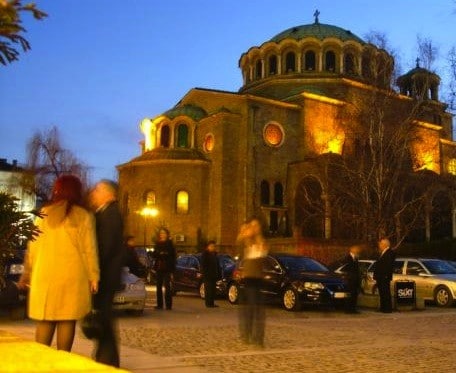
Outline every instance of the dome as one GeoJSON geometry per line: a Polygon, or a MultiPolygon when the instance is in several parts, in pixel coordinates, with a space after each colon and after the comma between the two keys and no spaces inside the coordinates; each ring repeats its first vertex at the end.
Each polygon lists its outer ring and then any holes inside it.
{"type": "Polygon", "coordinates": [[[361,38],[354,34],[349,30],[344,29],[337,26],[319,23],[314,23],[312,24],[303,25],[290,28],[280,33],[273,37],[270,41],[278,43],[283,40],[288,38],[292,38],[296,40],[300,40],[305,38],[312,37],[322,40],[329,38],[334,38],[338,39],[342,41],[353,41],[357,42],[361,44],[366,44],[361,38]]]}

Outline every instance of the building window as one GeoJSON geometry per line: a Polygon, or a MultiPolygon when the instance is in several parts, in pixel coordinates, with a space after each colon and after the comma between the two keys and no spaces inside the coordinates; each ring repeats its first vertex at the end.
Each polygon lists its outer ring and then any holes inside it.
{"type": "Polygon", "coordinates": [[[179,214],[187,214],[189,211],[189,195],[187,191],[181,190],[176,193],[176,213],[179,214]]]}
{"type": "Polygon", "coordinates": [[[256,78],[258,79],[262,78],[262,65],[263,65],[261,60],[258,60],[256,64],[255,73],[256,78]]]}
{"type": "Polygon", "coordinates": [[[316,59],[315,52],[311,51],[307,51],[305,54],[305,70],[308,71],[315,71],[316,69],[316,59]]]}
{"type": "Polygon", "coordinates": [[[283,206],[283,187],[281,183],[280,182],[276,182],[274,185],[274,205],[277,206],[283,206]]]}
{"type": "Polygon", "coordinates": [[[264,179],[261,183],[260,187],[260,191],[261,205],[267,206],[270,205],[270,191],[269,182],[265,180],[264,179]]]}
{"type": "Polygon", "coordinates": [[[327,51],[325,55],[325,71],[334,72],[336,71],[336,56],[334,52],[332,51],[327,51]]]}
{"type": "Polygon", "coordinates": [[[277,74],[277,56],[275,55],[269,57],[269,75],[273,75],[277,74]]]}
{"type": "Polygon", "coordinates": [[[286,55],[285,61],[286,69],[285,71],[288,73],[291,72],[295,72],[296,70],[296,57],[294,52],[288,52],[286,55]]]}
{"type": "Polygon", "coordinates": [[[448,173],[456,176],[456,158],[453,158],[449,160],[448,165],[448,173]]]}
{"type": "Polygon", "coordinates": [[[344,70],[345,74],[347,74],[352,75],[356,73],[355,62],[355,61],[354,57],[352,53],[346,53],[344,57],[344,70]]]}
{"type": "Polygon", "coordinates": [[[144,195],[144,202],[146,206],[151,206],[156,204],[156,195],[154,191],[147,191],[144,195]]]}
{"type": "Polygon", "coordinates": [[[188,146],[188,131],[189,133],[188,126],[185,124],[181,124],[178,126],[177,135],[177,147],[182,148],[187,148],[188,146]]]}
{"type": "Polygon", "coordinates": [[[167,125],[165,125],[161,127],[160,136],[160,144],[162,147],[169,148],[170,144],[170,127],[167,125]]]}
{"type": "Polygon", "coordinates": [[[213,134],[207,134],[205,137],[203,145],[204,151],[208,153],[212,152],[214,148],[215,142],[215,140],[213,134]]]}
{"type": "Polygon", "coordinates": [[[282,126],[277,123],[273,122],[267,124],[264,128],[263,133],[264,140],[266,144],[272,147],[278,147],[282,145],[284,140],[284,132],[282,126]]]}

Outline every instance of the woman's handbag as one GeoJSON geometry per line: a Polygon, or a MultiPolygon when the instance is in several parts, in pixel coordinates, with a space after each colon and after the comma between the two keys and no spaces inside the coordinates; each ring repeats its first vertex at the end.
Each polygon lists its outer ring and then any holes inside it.
{"type": "Polygon", "coordinates": [[[80,327],[85,337],[89,339],[100,339],[102,332],[103,328],[102,327],[101,316],[100,312],[95,310],[91,310],[81,321],[80,327]]]}

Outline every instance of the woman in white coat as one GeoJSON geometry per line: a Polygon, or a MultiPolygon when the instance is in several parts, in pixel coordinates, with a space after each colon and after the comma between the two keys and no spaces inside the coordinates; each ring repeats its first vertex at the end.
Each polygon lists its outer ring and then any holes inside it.
{"type": "Polygon", "coordinates": [[[24,288],[29,286],[29,317],[37,321],[36,332],[36,341],[43,344],[51,345],[55,331],[57,331],[57,349],[71,351],[74,338],[76,321],[86,315],[91,310],[91,294],[97,292],[99,277],[99,273],[94,220],[92,215],[88,211],[81,207],[82,197],[82,184],[76,176],[66,175],[56,179],[52,194],[51,203],[42,209],[42,218],[38,218],[36,223],[41,232],[37,239],[29,243],[26,256],[23,275],[19,283],[20,287],[24,288]]]}

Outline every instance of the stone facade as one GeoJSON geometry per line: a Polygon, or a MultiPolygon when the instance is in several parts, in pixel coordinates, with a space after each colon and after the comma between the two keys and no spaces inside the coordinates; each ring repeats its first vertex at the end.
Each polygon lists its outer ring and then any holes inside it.
{"type": "MultiPolygon", "coordinates": [[[[191,89],[174,108],[155,118],[146,118],[140,125],[145,138],[140,156],[118,166],[121,198],[128,234],[146,238],[147,245],[159,224],[170,228],[176,244],[183,248],[196,247],[205,239],[215,239],[222,246],[231,247],[235,244],[239,225],[252,215],[263,216],[271,236],[299,238],[306,235],[331,239],[334,223],[329,215],[322,217],[321,226],[303,227],[299,212],[301,183],[311,175],[321,184],[318,198],[324,209],[328,201],[324,178],[326,156],[341,156],[356,149],[356,129],[366,124],[350,111],[358,105],[370,105],[363,99],[373,93],[383,95],[391,108],[387,121],[394,125],[398,111],[411,111],[422,89],[426,92],[426,103],[413,121],[418,137],[411,147],[414,169],[424,169],[440,174],[456,174],[456,148],[452,138],[452,118],[438,98],[438,79],[432,74],[432,86],[413,85],[414,71],[403,77],[400,93],[391,93],[390,84],[394,62],[391,56],[342,28],[316,23],[287,30],[258,47],[254,47],[242,55],[239,63],[245,82],[238,93],[198,88],[191,89]],[[158,209],[158,216],[153,218],[141,216],[140,212],[146,205],[158,209]],[[180,200],[179,191],[187,193],[188,201],[180,200]],[[183,202],[185,211],[179,210],[183,202]],[[153,198],[146,198],[152,192],[153,198]]],[[[428,76],[419,68],[419,76],[428,76]]]]}

